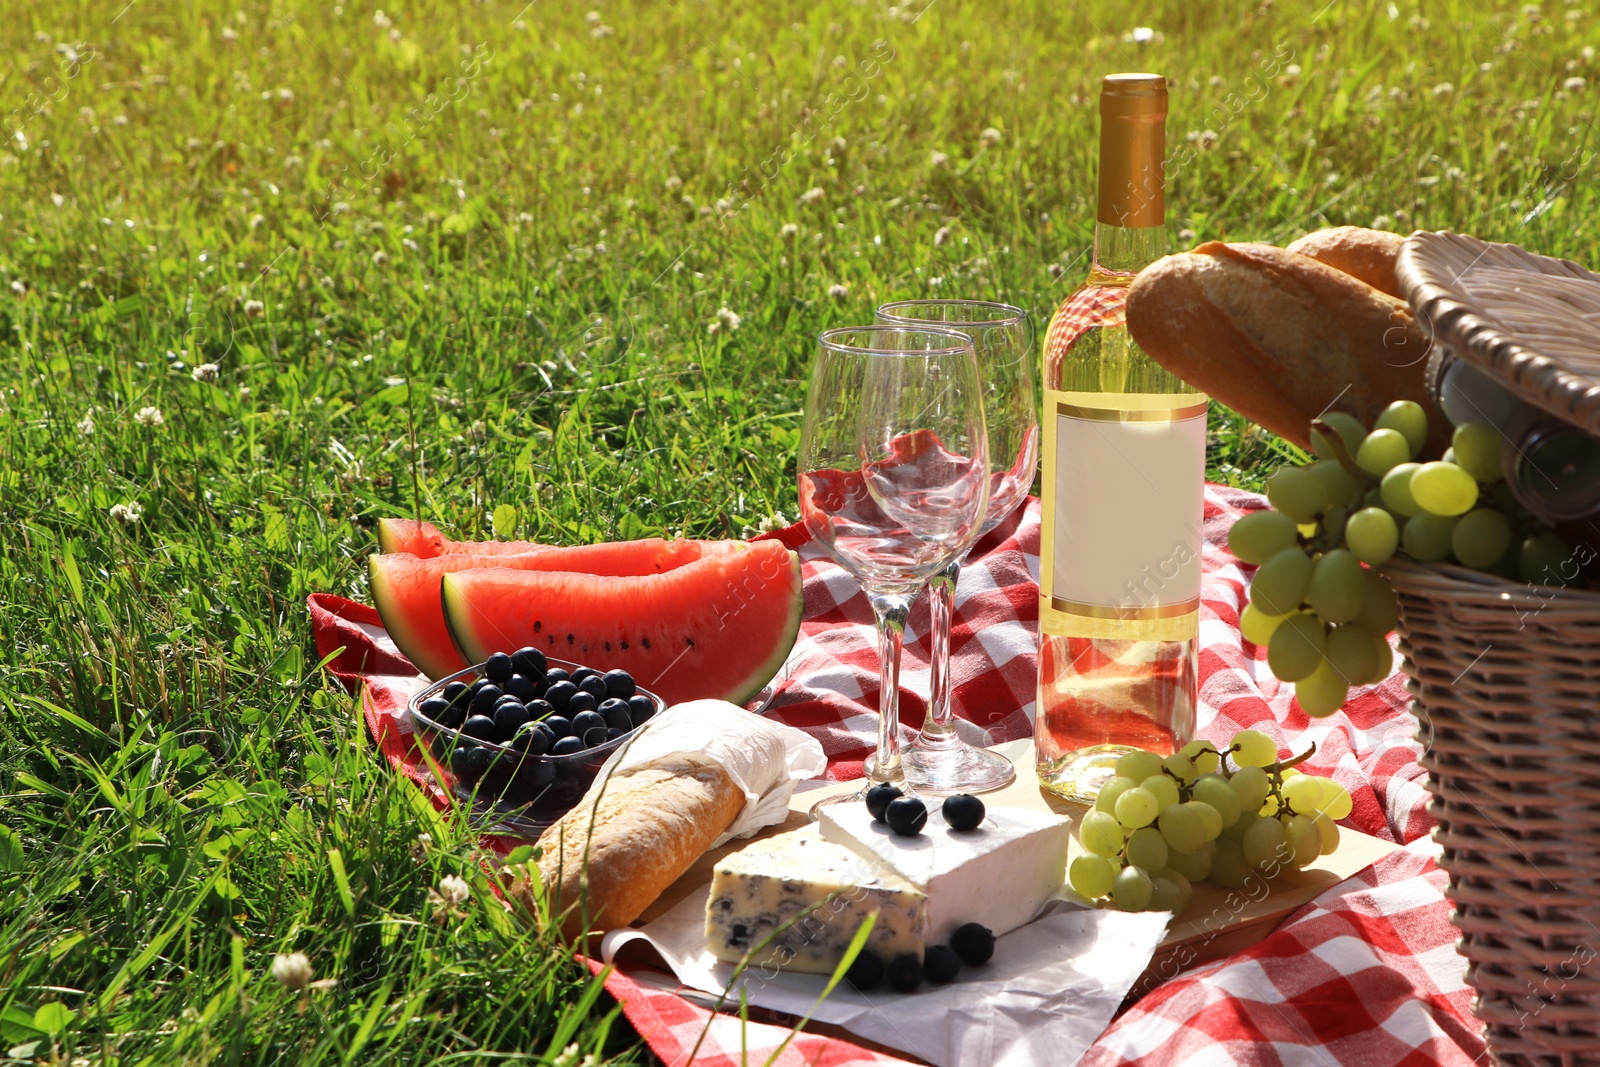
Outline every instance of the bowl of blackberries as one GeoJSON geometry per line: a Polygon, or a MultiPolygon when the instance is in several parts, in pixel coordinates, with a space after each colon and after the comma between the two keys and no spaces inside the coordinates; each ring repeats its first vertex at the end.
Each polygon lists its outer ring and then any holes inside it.
{"type": "Polygon", "coordinates": [[[478,809],[491,811],[514,830],[538,831],[557,820],[578,802],[608,758],[666,705],[660,698],[638,686],[627,671],[599,669],[547,656],[529,646],[512,653],[494,653],[486,661],[431,684],[412,698],[407,710],[441,767],[448,771],[454,793],[478,809]]]}

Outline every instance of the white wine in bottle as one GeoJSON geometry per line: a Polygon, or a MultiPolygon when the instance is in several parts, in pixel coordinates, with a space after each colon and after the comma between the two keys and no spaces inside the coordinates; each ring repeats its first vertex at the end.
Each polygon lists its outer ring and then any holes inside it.
{"type": "Polygon", "coordinates": [[[1192,739],[1195,717],[1207,398],[1161,367],[1134,343],[1123,320],[1127,290],[1137,272],[1166,253],[1163,158],[1167,92],[1165,78],[1151,74],[1113,74],[1102,84],[1099,187],[1093,266],[1085,283],[1061,303],[1050,324],[1043,350],[1042,535],[1039,674],[1035,729],[1039,777],[1052,790],[1083,801],[1093,799],[1120,756],[1136,747],[1168,754],[1192,739]]]}

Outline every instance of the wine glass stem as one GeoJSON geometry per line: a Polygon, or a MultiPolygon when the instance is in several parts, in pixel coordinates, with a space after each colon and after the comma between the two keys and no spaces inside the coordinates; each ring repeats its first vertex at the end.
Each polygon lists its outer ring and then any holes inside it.
{"type": "Polygon", "coordinates": [[[900,661],[905,623],[912,598],[904,595],[874,594],[869,596],[875,611],[879,642],[880,672],[880,718],[877,754],[870,776],[874,782],[897,782],[903,779],[900,754],[898,703],[900,661]]]}
{"type": "Polygon", "coordinates": [[[924,746],[946,744],[953,736],[950,665],[951,634],[955,592],[962,562],[957,558],[929,580],[931,628],[930,705],[919,738],[919,744],[924,746]]]}

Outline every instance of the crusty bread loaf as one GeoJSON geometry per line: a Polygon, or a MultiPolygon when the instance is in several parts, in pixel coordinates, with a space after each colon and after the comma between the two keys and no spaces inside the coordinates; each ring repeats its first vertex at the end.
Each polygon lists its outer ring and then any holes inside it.
{"type": "MultiPolygon", "coordinates": [[[[681,753],[615,772],[598,797],[594,789],[579,805],[541,835],[537,873],[543,893],[564,936],[574,940],[587,930],[601,931],[629,924],[709,848],[736,818],[747,797],[721,766],[705,757],[681,753]]],[[[509,892],[535,915],[539,912],[531,870],[513,881],[509,892]]]]}
{"type": "Polygon", "coordinates": [[[1383,294],[1361,280],[1295,252],[1264,245],[1232,245],[1209,241],[1189,253],[1169,256],[1141,272],[1132,285],[1126,307],[1126,322],[1136,342],[1164,367],[1254,421],[1304,448],[1309,445],[1310,422],[1326,410],[1344,410],[1369,424],[1391,400],[1412,399],[1423,405],[1438,436],[1449,425],[1428,395],[1424,379],[1427,343],[1405,301],[1383,294]]]}
{"type": "Polygon", "coordinates": [[[1384,293],[1397,298],[1404,298],[1399,283],[1396,266],[1404,238],[1396,233],[1352,226],[1325,228],[1308,234],[1287,245],[1287,250],[1305,255],[1361,280],[1384,293]]]}

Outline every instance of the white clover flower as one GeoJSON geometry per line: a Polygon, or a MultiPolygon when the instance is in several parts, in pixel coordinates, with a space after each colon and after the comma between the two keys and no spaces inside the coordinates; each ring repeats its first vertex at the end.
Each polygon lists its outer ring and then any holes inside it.
{"type": "Polygon", "coordinates": [[[455,875],[446,875],[441,879],[437,891],[439,899],[448,907],[457,907],[466,902],[471,894],[469,885],[465,880],[455,875]]]}
{"type": "Polygon", "coordinates": [[[220,32],[220,38],[226,42],[233,42],[237,40],[238,36],[237,32],[230,27],[224,27],[220,32]]]}
{"type": "Polygon", "coordinates": [[[244,312],[247,317],[261,317],[265,311],[265,306],[263,302],[259,300],[247,300],[244,304],[244,312]]]}
{"type": "Polygon", "coordinates": [[[401,243],[403,247],[413,252],[420,252],[420,246],[416,241],[410,238],[404,238],[401,243]]]}
{"type": "Polygon", "coordinates": [[[780,230],[780,236],[787,241],[792,241],[799,235],[799,228],[797,224],[791,223],[785,223],[780,230]]]}
{"type": "Polygon", "coordinates": [[[952,234],[950,228],[946,226],[941,228],[934,234],[933,243],[935,247],[941,247],[950,241],[952,234]]]}
{"type": "Polygon", "coordinates": [[[119,114],[112,120],[114,125],[119,126],[126,126],[129,124],[129,120],[125,114],[119,114]]]}
{"type": "Polygon", "coordinates": [[[826,195],[824,190],[820,187],[813,187],[800,195],[799,200],[799,204],[806,205],[814,204],[822,200],[826,195]]]}
{"type": "Polygon", "coordinates": [[[203,383],[213,383],[217,381],[220,375],[220,369],[216,363],[204,363],[193,368],[190,375],[195,381],[203,383]]]}
{"type": "Polygon", "coordinates": [[[742,322],[741,316],[725,306],[718,308],[717,317],[720,323],[726,327],[729,332],[736,331],[742,322]]]}
{"type": "Polygon", "coordinates": [[[86,414],[76,423],[76,429],[79,434],[86,437],[94,434],[96,428],[92,412],[86,414]]]}
{"type": "Polygon", "coordinates": [[[387,264],[389,258],[386,252],[380,249],[373,253],[371,259],[372,263],[376,266],[382,266],[387,264]]]}
{"type": "Polygon", "coordinates": [[[1448,82],[1443,82],[1435,85],[1432,89],[1432,94],[1437,97],[1447,96],[1453,94],[1455,88],[1453,84],[1448,82]]]}
{"type": "Polygon", "coordinates": [[[294,99],[294,94],[293,90],[287,87],[281,87],[275,92],[278,100],[291,103],[294,99]]]}
{"type": "Polygon", "coordinates": [[[979,140],[982,145],[986,147],[994,147],[1001,143],[1003,135],[997,128],[989,127],[982,131],[979,136],[979,140]]]}
{"type": "Polygon", "coordinates": [[[937,168],[947,166],[949,158],[947,154],[941,151],[933,151],[930,156],[930,162],[932,166],[937,168]]]}
{"type": "Polygon", "coordinates": [[[585,16],[585,21],[591,25],[599,24],[602,20],[601,14],[596,10],[590,10],[585,16]]]}
{"type": "Polygon", "coordinates": [[[604,24],[597,24],[591,30],[591,37],[598,39],[602,39],[612,36],[615,32],[612,26],[604,24]]]}
{"type": "Polygon", "coordinates": [[[261,224],[265,222],[265,215],[256,212],[249,220],[249,229],[254,230],[258,228],[261,224]]]}
{"type": "Polygon", "coordinates": [[[374,24],[380,27],[388,27],[392,25],[392,21],[385,13],[382,9],[377,9],[374,14],[373,18],[374,24]]]}
{"type": "Polygon", "coordinates": [[[164,417],[159,408],[152,406],[147,406],[142,408],[135,414],[134,419],[138,425],[149,428],[158,427],[164,424],[164,417]]]}
{"type": "Polygon", "coordinates": [[[850,294],[849,287],[841,283],[835,283],[828,289],[828,294],[831,298],[839,300],[846,299],[850,294]]]}
{"type": "Polygon", "coordinates": [[[1573,76],[1566,79],[1563,84],[1563,89],[1570,92],[1575,92],[1582,91],[1586,86],[1586,79],[1580,76],[1573,76]]]}
{"type": "Polygon", "coordinates": [[[1064,267],[1061,263],[1052,262],[1047,266],[1047,271],[1051,278],[1055,279],[1060,277],[1064,272],[1064,267]]]}
{"type": "Polygon", "coordinates": [[[1152,27],[1140,26],[1133,29],[1124,39],[1136,44],[1149,44],[1158,37],[1152,27]]]}
{"type": "Polygon", "coordinates": [[[142,517],[142,506],[136,502],[114,504],[109,510],[109,514],[112,519],[124,525],[131,525],[138,522],[142,517]]]}
{"type": "Polygon", "coordinates": [[[288,955],[281,954],[275,955],[270,969],[272,977],[283,986],[297,992],[303,991],[311,984],[313,973],[308,957],[304,953],[296,952],[288,955]]]}
{"type": "Polygon", "coordinates": [[[402,32],[397,28],[391,28],[388,35],[390,40],[394,42],[399,42],[402,38],[402,32]]]}
{"type": "Polygon", "coordinates": [[[667,191],[675,192],[683,187],[683,181],[679,176],[675,175],[671,175],[665,180],[664,185],[667,191]]]}
{"type": "Polygon", "coordinates": [[[65,199],[63,195],[58,193],[53,193],[51,196],[51,200],[54,206],[58,208],[62,207],[65,203],[65,199]]]}
{"type": "Polygon", "coordinates": [[[1187,228],[1183,228],[1178,231],[1177,238],[1180,242],[1188,243],[1194,241],[1197,235],[1194,230],[1187,228]]]}

